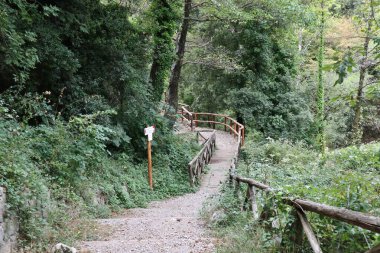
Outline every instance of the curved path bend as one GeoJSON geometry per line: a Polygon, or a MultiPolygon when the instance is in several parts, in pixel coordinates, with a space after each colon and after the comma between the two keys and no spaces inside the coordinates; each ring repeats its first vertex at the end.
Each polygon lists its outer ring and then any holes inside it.
{"type": "MultiPolygon", "coordinates": [[[[201,210],[206,199],[217,193],[222,182],[226,180],[231,159],[233,158],[236,142],[232,136],[225,132],[217,131],[216,142],[217,149],[213,156],[209,165],[210,170],[203,178],[198,192],[162,201],[153,202],[146,208],[139,208],[127,210],[121,217],[117,218],[99,220],[101,226],[111,227],[112,234],[103,240],[99,241],[90,241],[81,243],[81,248],[88,250],[94,253],[159,253],[163,252],[168,253],[207,253],[215,251],[214,245],[215,239],[209,236],[203,222],[199,216],[201,210]]],[[[205,136],[210,133],[204,133],[205,136]]]]}

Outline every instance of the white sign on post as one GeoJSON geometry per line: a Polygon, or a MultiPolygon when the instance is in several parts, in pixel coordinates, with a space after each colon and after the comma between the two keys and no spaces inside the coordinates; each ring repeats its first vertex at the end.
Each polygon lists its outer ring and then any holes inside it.
{"type": "Polygon", "coordinates": [[[154,126],[148,127],[144,129],[145,136],[146,134],[148,137],[148,141],[152,141],[153,139],[153,134],[155,131],[155,127],[154,126]]]}

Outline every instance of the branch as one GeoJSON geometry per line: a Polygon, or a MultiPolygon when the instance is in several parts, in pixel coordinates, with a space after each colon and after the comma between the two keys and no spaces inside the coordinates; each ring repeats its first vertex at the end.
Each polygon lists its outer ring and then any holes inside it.
{"type": "Polygon", "coordinates": [[[193,5],[191,8],[191,10],[198,8],[208,3],[208,1],[203,1],[205,2],[202,2],[198,4],[193,5]]]}
{"type": "Polygon", "coordinates": [[[189,17],[190,18],[183,18],[185,19],[189,19],[190,21],[203,22],[214,22],[219,20],[217,19],[211,19],[209,18],[201,19],[189,17]]]}
{"type": "Polygon", "coordinates": [[[211,42],[211,41],[206,42],[203,44],[197,44],[193,42],[191,41],[186,41],[189,43],[194,43],[192,46],[192,44],[188,44],[188,47],[193,48],[203,48],[208,46],[211,42]]]}
{"type": "Polygon", "coordinates": [[[237,70],[239,68],[235,66],[221,65],[223,64],[216,64],[212,62],[202,61],[184,61],[183,64],[184,65],[190,64],[195,65],[200,65],[209,67],[217,69],[233,70],[237,70]]]}

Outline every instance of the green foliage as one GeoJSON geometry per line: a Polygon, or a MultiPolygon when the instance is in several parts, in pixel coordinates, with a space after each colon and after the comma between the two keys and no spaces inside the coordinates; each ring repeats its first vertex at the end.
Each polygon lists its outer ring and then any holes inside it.
{"type": "Polygon", "coordinates": [[[219,238],[222,238],[223,243],[218,246],[217,252],[225,253],[274,252],[279,252],[273,247],[269,246],[269,244],[271,234],[265,231],[265,227],[258,222],[253,221],[251,217],[253,214],[246,212],[241,212],[241,207],[240,202],[236,196],[236,192],[226,184],[222,188],[221,194],[216,197],[209,200],[204,206],[202,213],[202,217],[206,220],[208,225],[212,228],[213,235],[219,238]]]}
{"type": "MultiPolygon", "coordinates": [[[[70,121],[66,122],[49,114],[49,123],[32,126],[17,121],[18,117],[15,111],[9,109],[3,99],[0,99],[0,108],[0,185],[7,188],[7,215],[17,217],[20,223],[20,244],[30,252],[41,252],[50,244],[61,242],[72,242],[94,234],[89,231],[94,226],[86,221],[86,217],[105,217],[122,208],[144,206],[150,201],[189,192],[193,190],[188,183],[187,163],[199,148],[191,135],[179,137],[165,133],[155,136],[157,141],[153,148],[153,155],[155,191],[151,191],[147,183],[146,161],[135,162],[127,154],[113,151],[114,142],[123,139],[123,143],[128,143],[129,139],[124,132],[117,132],[112,128],[96,123],[99,118],[115,114],[113,110],[94,113],[89,115],[73,116],[70,121]]],[[[26,119],[33,119],[40,115],[38,108],[44,108],[47,102],[38,95],[33,99],[29,93],[25,98],[17,98],[21,101],[33,101],[26,119]]]]}
{"type": "MultiPolygon", "coordinates": [[[[27,4],[22,1],[9,1],[10,5],[5,1],[0,2],[0,39],[1,37],[0,50],[1,74],[0,76],[3,84],[5,78],[8,81],[13,81],[19,83],[25,83],[28,79],[30,75],[30,71],[35,68],[36,65],[39,61],[39,57],[36,48],[31,47],[28,45],[35,43],[37,39],[37,34],[32,29],[18,29],[22,22],[26,26],[31,24],[31,16],[35,14],[37,10],[36,6],[34,6],[27,4]],[[13,3],[14,8],[10,7],[13,3]]],[[[6,82],[4,85],[7,86],[6,82]]]]}
{"type": "Polygon", "coordinates": [[[178,5],[179,1],[154,0],[150,7],[150,13],[152,21],[153,47],[153,62],[151,70],[150,79],[153,89],[153,96],[156,101],[160,101],[165,88],[170,69],[174,59],[174,53],[173,36],[178,24],[179,19],[178,10],[178,5]]]}
{"type": "Polygon", "coordinates": [[[326,145],[325,134],[326,136],[325,129],[325,124],[326,126],[325,117],[325,85],[323,77],[324,77],[323,73],[323,69],[325,49],[325,40],[326,12],[325,8],[326,4],[325,0],[320,0],[321,12],[321,16],[319,32],[320,33],[319,38],[319,42],[318,65],[318,77],[317,100],[317,115],[316,119],[317,131],[317,136],[316,141],[318,145],[319,150],[323,156],[325,154],[326,145]]]}
{"type": "Polygon", "coordinates": [[[191,65],[185,68],[185,74],[188,73],[189,82],[185,83],[187,103],[193,101],[193,106],[196,110],[214,112],[223,112],[227,108],[234,113],[239,120],[254,129],[274,138],[286,137],[294,139],[300,139],[310,137],[312,119],[311,112],[307,103],[300,93],[295,90],[294,82],[297,61],[295,43],[295,26],[299,21],[294,19],[295,15],[302,20],[304,15],[299,15],[297,11],[301,9],[301,4],[288,1],[261,1],[253,3],[247,3],[242,8],[238,2],[231,1],[223,2],[216,9],[219,14],[213,14],[222,20],[200,25],[197,31],[207,47],[208,51],[195,49],[192,56],[199,65],[191,65]],[[194,71],[199,77],[194,78],[194,71]],[[188,96],[190,90],[193,96],[188,96]],[[234,17],[230,12],[235,12],[234,17]],[[210,54],[216,54],[210,58],[210,54]]]}
{"type": "MultiPolygon", "coordinates": [[[[36,92],[40,94],[47,92],[50,107],[58,114],[62,115],[65,120],[69,120],[71,116],[94,113],[98,111],[108,110],[112,108],[118,112],[118,116],[103,117],[105,124],[117,126],[125,132],[132,138],[131,143],[136,151],[143,146],[139,137],[141,129],[155,113],[148,108],[154,108],[150,96],[150,92],[148,88],[149,44],[147,36],[136,26],[130,22],[128,9],[116,3],[103,4],[99,1],[73,1],[57,1],[30,3],[23,1],[10,1],[1,3],[1,28],[0,33],[3,38],[0,43],[0,62],[1,68],[0,81],[2,85],[0,92],[19,83],[24,85],[9,96],[21,96],[25,100],[26,94],[36,92]]],[[[20,117],[26,118],[22,111],[17,109],[20,117]]],[[[33,124],[40,123],[39,118],[33,120],[33,124]]]]}
{"type": "MultiPolygon", "coordinates": [[[[255,238],[262,238],[260,245],[270,252],[287,251],[292,250],[295,242],[292,238],[294,215],[290,207],[282,203],[282,197],[303,198],[334,206],[347,208],[352,210],[376,215],[380,215],[380,206],[378,200],[380,185],[379,169],[380,163],[380,145],[377,143],[337,150],[327,154],[323,166],[317,152],[302,143],[293,143],[286,141],[279,141],[269,140],[268,142],[258,143],[248,143],[243,151],[238,174],[249,177],[261,182],[265,182],[278,191],[273,194],[259,194],[259,209],[271,213],[269,220],[248,230],[239,233],[244,238],[252,232],[255,238]],[[281,238],[281,244],[276,238],[281,238]]],[[[308,212],[308,217],[322,245],[322,249],[327,252],[335,252],[340,250],[346,252],[359,252],[367,250],[369,245],[376,245],[379,241],[379,235],[345,223],[308,212]]],[[[231,209],[238,213],[239,206],[226,208],[227,229],[233,228],[236,221],[239,225],[239,219],[245,214],[240,214],[236,216],[228,215],[231,209]]],[[[227,191],[221,202],[231,206],[236,205],[236,200],[232,200],[227,191]]],[[[248,225],[253,222],[250,216],[243,221],[248,225]]],[[[311,252],[306,243],[302,251],[311,252]]],[[[256,243],[247,240],[246,244],[253,245],[256,243]]],[[[242,243],[237,239],[231,243],[242,243]]],[[[246,189],[242,187],[241,196],[246,189]]]]}

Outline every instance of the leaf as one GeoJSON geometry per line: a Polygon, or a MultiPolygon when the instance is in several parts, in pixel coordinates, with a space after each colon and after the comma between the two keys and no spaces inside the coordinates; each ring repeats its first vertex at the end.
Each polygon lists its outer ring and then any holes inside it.
{"type": "Polygon", "coordinates": [[[52,16],[57,17],[59,13],[60,9],[59,8],[55,6],[50,5],[48,6],[43,6],[43,11],[45,16],[52,16]]]}

